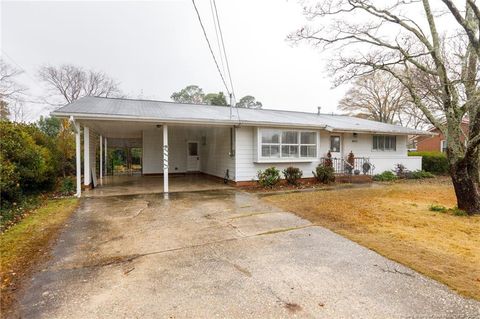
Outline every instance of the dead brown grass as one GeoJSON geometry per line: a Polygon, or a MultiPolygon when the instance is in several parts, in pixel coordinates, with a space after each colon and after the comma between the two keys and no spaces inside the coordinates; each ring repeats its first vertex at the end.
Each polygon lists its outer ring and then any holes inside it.
{"type": "Polygon", "coordinates": [[[28,275],[34,266],[44,259],[48,257],[49,247],[52,242],[56,239],[60,231],[69,217],[77,207],[78,199],[74,198],[67,198],[63,199],[53,199],[48,201],[34,212],[0,235],[0,312],[5,313],[8,311],[14,301],[15,293],[20,287],[22,282],[28,275]]]}
{"type": "Polygon", "coordinates": [[[421,182],[413,181],[383,185],[379,187],[361,188],[286,194],[268,196],[266,200],[292,212],[316,224],[326,227],[383,255],[410,267],[417,271],[444,283],[463,295],[480,300],[480,216],[455,216],[449,213],[432,212],[428,209],[432,203],[452,207],[456,204],[453,188],[445,178],[421,182]]]}

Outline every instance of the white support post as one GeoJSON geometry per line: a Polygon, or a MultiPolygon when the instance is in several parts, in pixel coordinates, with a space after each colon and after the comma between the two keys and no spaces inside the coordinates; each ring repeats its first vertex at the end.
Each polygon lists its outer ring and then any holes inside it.
{"type": "Polygon", "coordinates": [[[163,125],[163,164],[164,184],[164,193],[168,193],[169,191],[168,176],[168,170],[169,166],[168,161],[168,152],[169,154],[168,145],[168,127],[167,125],[163,125]]]}
{"type": "Polygon", "coordinates": [[[90,160],[90,138],[89,129],[88,127],[84,127],[84,185],[88,187],[91,183],[91,179],[90,160]]]}
{"type": "Polygon", "coordinates": [[[77,197],[81,197],[81,133],[80,126],[73,122],[75,129],[76,153],[76,195],[77,197]]]}
{"type": "Polygon", "coordinates": [[[103,175],[107,176],[108,169],[106,168],[108,167],[107,164],[107,139],[105,136],[105,144],[104,153],[105,157],[104,155],[105,159],[105,174],[103,175]]]}
{"type": "Polygon", "coordinates": [[[99,167],[99,177],[101,182],[103,178],[103,139],[102,135],[100,135],[99,140],[99,148],[100,146],[99,153],[99,162],[100,160],[99,167]]]}

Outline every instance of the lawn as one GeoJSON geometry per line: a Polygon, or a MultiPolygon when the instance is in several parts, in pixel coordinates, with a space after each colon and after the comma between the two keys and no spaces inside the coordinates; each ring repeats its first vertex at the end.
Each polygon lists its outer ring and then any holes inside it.
{"type": "Polygon", "coordinates": [[[71,214],[77,206],[78,200],[75,198],[68,198],[64,199],[57,199],[47,200],[44,204],[18,223],[10,228],[4,233],[0,235],[0,254],[1,258],[0,262],[1,294],[1,310],[2,312],[8,309],[12,302],[15,291],[19,288],[22,279],[27,275],[34,265],[40,261],[48,255],[48,249],[71,214]]]}
{"type": "Polygon", "coordinates": [[[436,212],[429,210],[432,204],[454,207],[456,202],[453,188],[447,178],[437,178],[432,180],[399,182],[388,184],[374,184],[370,187],[353,188],[283,194],[268,196],[264,199],[285,209],[361,244],[393,260],[397,261],[445,284],[463,295],[480,300],[480,216],[457,216],[450,212],[436,212]]]}

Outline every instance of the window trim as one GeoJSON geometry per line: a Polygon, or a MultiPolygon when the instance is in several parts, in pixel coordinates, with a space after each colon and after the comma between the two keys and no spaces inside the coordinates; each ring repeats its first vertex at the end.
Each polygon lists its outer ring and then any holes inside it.
{"type": "Polygon", "coordinates": [[[271,162],[311,162],[315,161],[318,157],[320,145],[319,146],[320,140],[319,131],[315,130],[301,129],[279,128],[261,128],[257,127],[256,136],[257,134],[257,147],[256,158],[255,162],[262,162],[266,163],[271,162]],[[262,143],[262,137],[264,131],[277,131],[279,134],[279,143],[262,143]],[[279,157],[262,156],[262,145],[274,145],[279,146],[279,157]],[[297,132],[297,143],[293,144],[289,143],[285,144],[282,143],[283,136],[283,132],[288,132],[297,132]],[[297,146],[297,156],[291,157],[286,157],[282,156],[282,146],[297,146]],[[301,144],[301,134],[306,132],[309,133],[315,133],[315,144],[301,144]],[[301,146],[315,146],[315,156],[303,157],[301,155],[301,146]]]}
{"type": "Polygon", "coordinates": [[[444,146],[444,144],[448,144],[447,143],[447,140],[444,139],[440,141],[440,152],[445,153],[446,153],[446,151],[447,145],[445,145],[445,148],[444,146]],[[445,150],[444,152],[444,147],[445,149],[445,150]]]}
{"type": "MultiPolygon", "coordinates": [[[[397,150],[397,135],[379,134],[373,134],[371,140],[372,142],[371,146],[372,152],[396,152],[397,150]],[[395,143],[394,148],[385,149],[385,137],[394,138],[395,143]],[[379,149],[377,145],[377,148],[374,148],[374,141],[375,137],[383,137],[383,149],[379,149]]],[[[378,144],[378,138],[377,140],[377,144],[378,144]]]]}

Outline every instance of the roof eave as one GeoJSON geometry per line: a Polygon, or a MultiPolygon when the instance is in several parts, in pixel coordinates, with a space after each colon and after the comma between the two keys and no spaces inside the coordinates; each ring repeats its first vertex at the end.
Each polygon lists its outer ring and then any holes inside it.
{"type": "Polygon", "coordinates": [[[333,133],[361,133],[380,134],[403,135],[433,135],[429,132],[422,131],[406,132],[402,132],[386,130],[376,130],[354,129],[348,130],[342,129],[340,130],[324,124],[312,125],[289,123],[268,122],[237,120],[239,119],[225,120],[221,120],[207,119],[203,120],[195,119],[163,119],[148,117],[141,117],[124,115],[94,114],[83,113],[63,112],[54,111],[50,113],[53,116],[61,118],[68,118],[72,117],[78,120],[100,120],[123,121],[150,122],[158,123],[181,124],[192,124],[203,125],[207,124],[214,125],[256,126],[281,127],[290,127],[294,126],[300,128],[304,128],[323,129],[333,133]]]}

